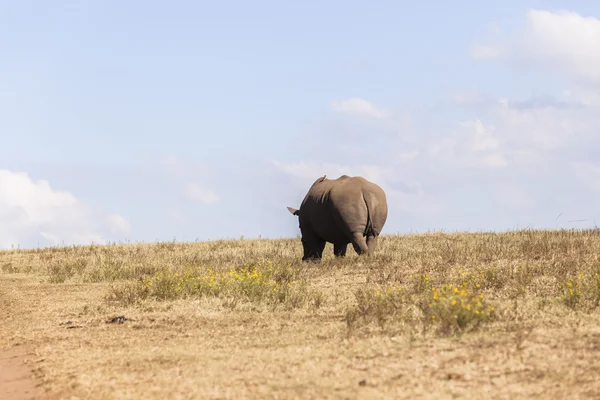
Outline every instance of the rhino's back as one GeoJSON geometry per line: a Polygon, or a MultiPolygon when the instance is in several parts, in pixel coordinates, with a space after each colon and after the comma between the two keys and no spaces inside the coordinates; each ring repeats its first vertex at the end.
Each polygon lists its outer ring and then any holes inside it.
{"type": "Polygon", "coordinates": [[[329,179],[317,180],[311,187],[301,205],[303,212],[314,213],[326,212],[332,205],[357,203],[362,196],[363,188],[371,183],[360,177],[350,177],[345,174],[336,179],[329,179]]]}

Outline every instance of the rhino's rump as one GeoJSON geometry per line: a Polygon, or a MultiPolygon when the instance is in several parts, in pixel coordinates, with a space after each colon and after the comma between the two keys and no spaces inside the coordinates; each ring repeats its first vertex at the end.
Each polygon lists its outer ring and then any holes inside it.
{"type": "Polygon", "coordinates": [[[344,234],[350,241],[354,233],[366,233],[369,221],[369,211],[363,195],[362,187],[355,187],[347,188],[340,187],[332,189],[330,202],[331,214],[335,224],[344,234]]]}
{"type": "Polygon", "coordinates": [[[363,195],[368,211],[369,219],[367,228],[372,235],[379,236],[387,218],[388,210],[387,203],[385,195],[380,187],[373,185],[371,185],[363,190],[363,195]]]}

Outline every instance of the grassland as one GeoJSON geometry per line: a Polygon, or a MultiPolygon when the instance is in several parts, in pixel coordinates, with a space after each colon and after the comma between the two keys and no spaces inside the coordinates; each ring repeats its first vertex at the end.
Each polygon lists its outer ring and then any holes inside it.
{"type": "Polygon", "coordinates": [[[600,391],[600,230],[570,231],[522,231],[504,233],[383,235],[375,256],[362,258],[349,251],[346,259],[334,259],[330,243],[323,262],[302,264],[300,240],[249,240],[72,247],[0,252],[0,349],[22,344],[31,350],[30,361],[45,394],[66,398],[104,399],[121,398],[172,399],[313,398],[598,398],[600,391]]]}

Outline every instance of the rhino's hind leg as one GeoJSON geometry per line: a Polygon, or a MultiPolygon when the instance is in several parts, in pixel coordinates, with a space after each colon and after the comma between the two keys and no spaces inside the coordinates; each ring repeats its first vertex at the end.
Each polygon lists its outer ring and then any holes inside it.
{"type": "Polygon", "coordinates": [[[367,238],[366,242],[368,247],[369,253],[370,254],[371,254],[375,251],[377,244],[377,236],[371,235],[370,234],[367,238]]]}
{"type": "Polygon", "coordinates": [[[364,253],[369,253],[369,248],[365,239],[365,238],[362,233],[358,232],[357,232],[353,234],[353,236],[352,243],[355,250],[358,255],[360,255],[364,253]]]}
{"type": "Polygon", "coordinates": [[[347,249],[347,243],[345,244],[334,244],[334,255],[337,257],[345,257],[347,249]]]}

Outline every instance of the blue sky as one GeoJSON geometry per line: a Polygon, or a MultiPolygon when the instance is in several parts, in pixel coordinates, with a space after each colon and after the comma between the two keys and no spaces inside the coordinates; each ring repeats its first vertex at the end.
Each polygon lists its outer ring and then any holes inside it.
{"type": "Polygon", "coordinates": [[[0,1],[0,248],[113,241],[200,240],[244,237],[295,237],[300,230],[285,206],[298,206],[311,183],[319,176],[362,175],[380,184],[386,191],[391,212],[383,233],[403,233],[433,230],[502,230],[523,227],[589,227],[600,221],[600,134],[600,3],[589,1],[416,2],[378,1],[274,2],[110,1],[82,2],[0,1]]]}

